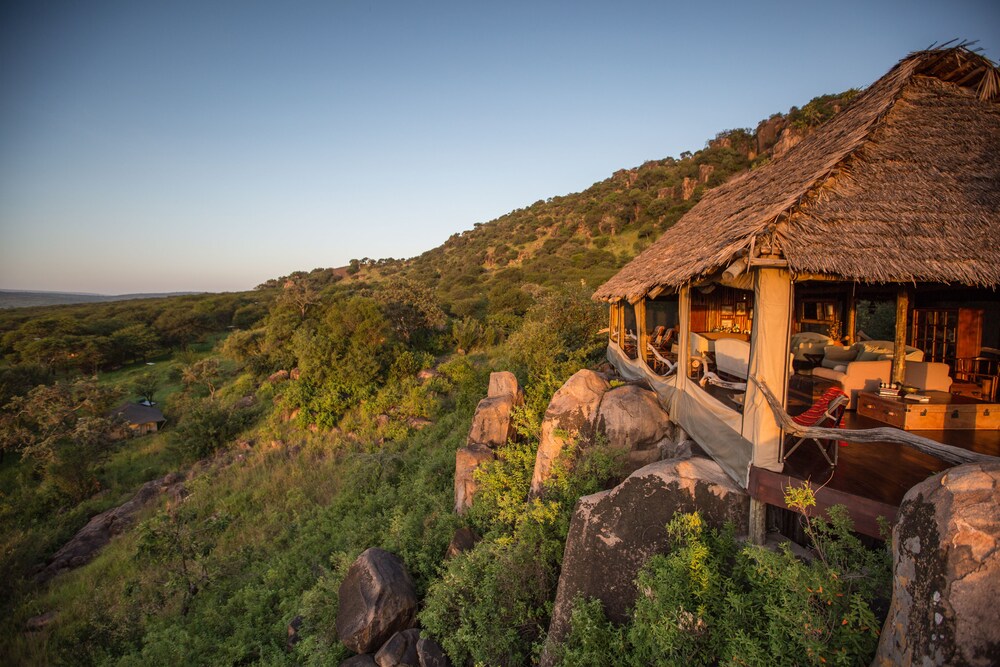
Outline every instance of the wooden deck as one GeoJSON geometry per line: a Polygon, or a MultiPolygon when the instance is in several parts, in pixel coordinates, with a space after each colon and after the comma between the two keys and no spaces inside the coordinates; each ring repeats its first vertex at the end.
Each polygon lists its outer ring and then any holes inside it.
{"type": "MultiPolygon", "coordinates": [[[[950,466],[931,456],[902,445],[890,443],[852,444],[840,447],[838,466],[833,471],[815,446],[806,442],[788,459],[782,474],[751,467],[749,486],[751,495],[769,504],[784,508],[783,489],[807,481],[817,492],[817,507],[822,510],[834,504],[846,504],[855,522],[855,528],[859,533],[879,537],[877,517],[882,516],[892,522],[903,496],[912,486],[950,466]]],[[[951,430],[947,431],[913,431],[920,435],[946,444],[1000,457],[1000,430],[951,430]]],[[[886,425],[853,412],[847,412],[842,423],[845,428],[868,428],[886,425]]]]}

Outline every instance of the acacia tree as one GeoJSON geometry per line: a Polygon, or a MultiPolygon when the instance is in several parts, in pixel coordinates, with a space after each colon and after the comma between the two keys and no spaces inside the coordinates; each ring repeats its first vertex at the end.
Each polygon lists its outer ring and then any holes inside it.
{"type": "Polygon", "coordinates": [[[29,461],[35,474],[49,479],[74,500],[80,500],[96,489],[97,481],[92,468],[106,457],[117,430],[121,425],[120,419],[109,414],[109,408],[118,397],[119,391],[99,386],[93,379],[80,379],[72,383],[59,383],[37,386],[26,395],[14,397],[4,408],[0,417],[0,448],[20,451],[24,460],[29,461]]]}
{"type": "Polygon", "coordinates": [[[292,305],[299,311],[300,317],[304,319],[309,309],[320,302],[319,294],[311,283],[307,274],[299,271],[290,275],[283,285],[283,290],[279,298],[279,303],[292,305]]]}
{"type": "Polygon", "coordinates": [[[370,294],[380,305],[386,318],[396,333],[408,344],[419,334],[427,334],[444,328],[447,318],[430,289],[411,280],[405,279],[398,279],[381,286],[370,294]]]}
{"type": "Polygon", "coordinates": [[[151,372],[147,371],[139,375],[133,380],[131,388],[134,393],[142,397],[142,399],[151,403],[154,402],[154,396],[160,386],[159,378],[151,372]]]}
{"type": "Polygon", "coordinates": [[[214,358],[206,358],[195,362],[185,367],[182,371],[182,380],[187,386],[198,385],[203,385],[209,392],[210,398],[214,399],[221,376],[221,372],[219,361],[214,358]]]}

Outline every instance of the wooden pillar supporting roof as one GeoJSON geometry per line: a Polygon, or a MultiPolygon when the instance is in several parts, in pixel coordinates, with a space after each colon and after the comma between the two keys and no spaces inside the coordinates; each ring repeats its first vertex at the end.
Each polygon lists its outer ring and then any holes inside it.
{"type": "Polygon", "coordinates": [[[907,318],[909,302],[909,289],[901,286],[897,292],[894,347],[892,371],[892,382],[902,383],[905,375],[906,339],[907,329],[907,318]]]}

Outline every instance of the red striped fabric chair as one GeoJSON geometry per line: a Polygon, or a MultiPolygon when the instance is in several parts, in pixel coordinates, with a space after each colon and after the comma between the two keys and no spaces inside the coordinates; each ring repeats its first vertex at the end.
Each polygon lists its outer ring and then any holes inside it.
{"type": "MultiPolygon", "coordinates": [[[[791,418],[795,423],[807,427],[839,428],[843,415],[850,400],[849,396],[838,386],[831,386],[808,410],[791,418]]],[[[838,441],[833,439],[827,440],[822,440],[809,437],[801,437],[790,447],[786,449],[783,441],[780,448],[779,457],[782,462],[799,448],[806,441],[814,442],[830,466],[836,467],[838,459],[838,441]]]]}

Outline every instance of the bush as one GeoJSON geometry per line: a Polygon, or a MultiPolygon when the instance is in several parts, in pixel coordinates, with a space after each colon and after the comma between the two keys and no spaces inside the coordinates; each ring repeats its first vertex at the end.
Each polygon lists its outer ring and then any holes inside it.
{"type": "Polygon", "coordinates": [[[606,664],[775,665],[867,665],[877,647],[879,623],[873,608],[889,584],[890,562],[888,550],[868,551],[850,532],[851,525],[844,508],[832,508],[829,520],[808,517],[811,490],[790,488],[785,501],[805,516],[806,532],[812,536],[817,559],[807,563],[796,558],[786,546],[779,551],[736,543],[731,527],[719,532],[706,528],[698,514],[676,515],[668,526],[670,553],[653,557],[644,567],[636,581],[640,594],[630,622],[622,629],[609,626],[597,602],[579,600],[574,608],[570,633],[557,654],[565,665],[606,664]],[[591,641],[593,633],[607,638],[599,642],[591,641]]]}
{"type": "Polygon", "coordinates": [[[449,561],[442,577],[430,585],[420,620],[428,632],[438,640],[456,665],[470,662],[494,665],[517,665],[537,662],[542,639],[549,623],[570,519],[578,497],[598,490],[609,477],[620,473],[620,461],[604,447],[597,446],[582,450],[567,448],[557,461],[541,498],[528,498],[537,443],[507,445],[498,452],[498,459],[481,467],[475,474],[480,489],[470,511],[470,520],[486,535],[472,550],[449,561]]]}

